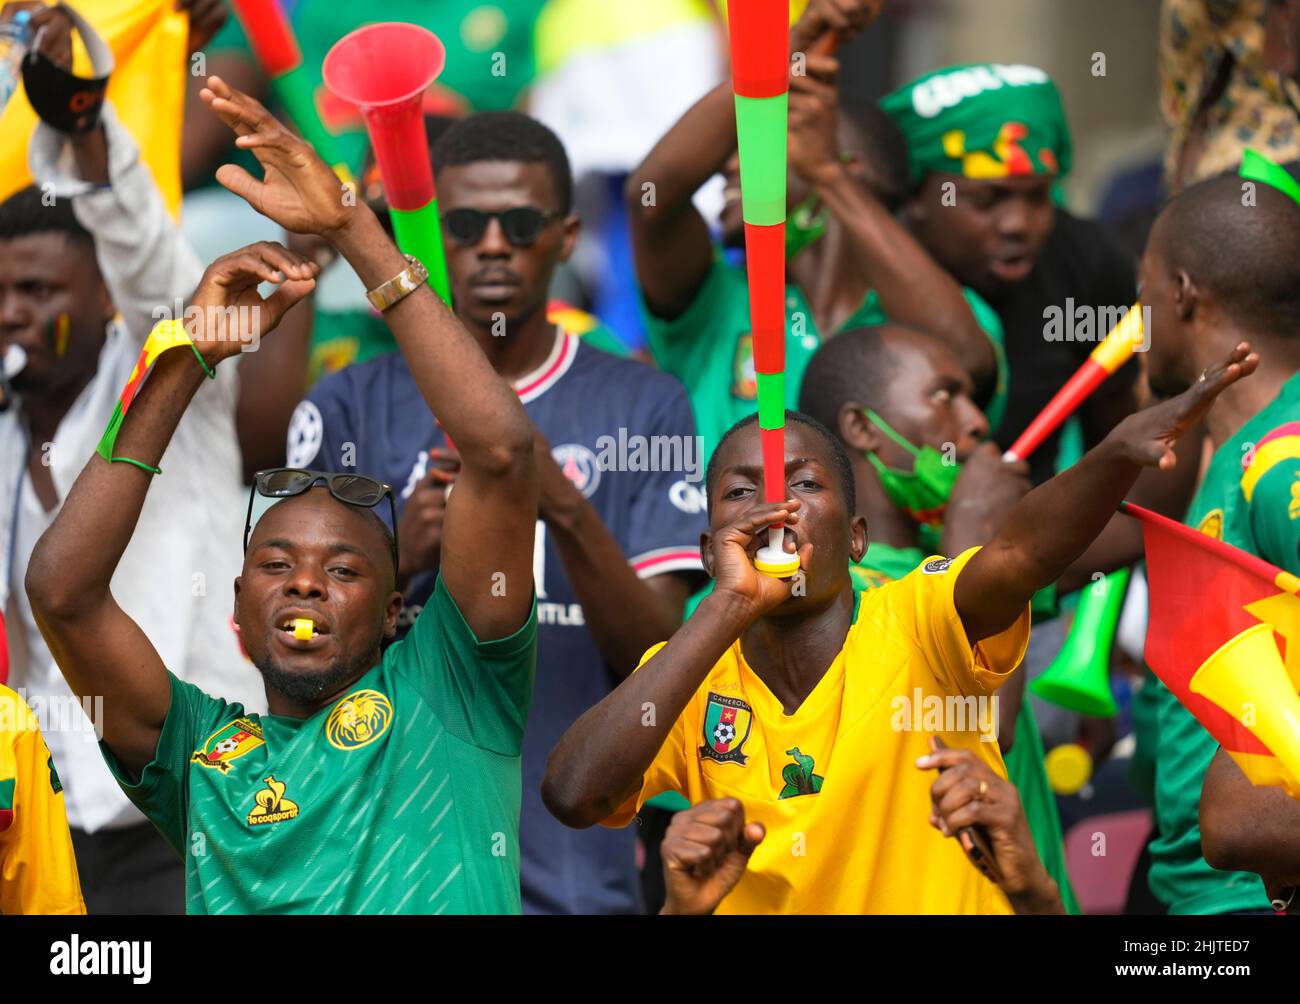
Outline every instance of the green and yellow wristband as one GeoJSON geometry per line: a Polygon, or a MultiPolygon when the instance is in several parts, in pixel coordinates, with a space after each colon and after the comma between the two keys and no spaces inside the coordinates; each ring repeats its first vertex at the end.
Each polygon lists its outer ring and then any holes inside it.
{"type": "Polygon", "coordinates": [[[157,323],[148,336],[97,448],[97,454],[110,463],[122,462],[133,465],[152,474],[161,474],[161,469],[131,458],[114,455],[115,442],[126,414],[154,363],[162,353],[174,348],[186,346],[191,348],[208,378],[215,379],[216,373],[206,362],[185,329],[183,320],[170,320],[157,323]]]}

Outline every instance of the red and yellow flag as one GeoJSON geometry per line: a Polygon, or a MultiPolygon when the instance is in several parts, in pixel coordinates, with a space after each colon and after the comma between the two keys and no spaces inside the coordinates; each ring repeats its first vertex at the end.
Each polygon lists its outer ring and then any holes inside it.
{"type": "Polygon", "coordinates": [[[1233,758],[1253,784],[1283,787],[1291,797],[1300,799],[1300,599],[1300,579],[1232,545],[1126,502],[1121,509],[1143,523],[1150,605],[1145,655],[1152,670],[1233,758]]]}

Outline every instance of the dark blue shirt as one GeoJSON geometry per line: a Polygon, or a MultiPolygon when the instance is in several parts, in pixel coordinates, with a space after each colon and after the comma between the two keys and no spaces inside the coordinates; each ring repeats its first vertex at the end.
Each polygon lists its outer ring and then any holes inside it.
{"type": "MultiPolygon", "coordinates": [[[[685,389],[674,378],[635,361],[614,357],[562,331],[547,362],[515,385],[529,417],[545,435],[562,470],[587,498],[640,576],[645,577],[671,572],[700,576],[699,535],[705,528],[702,455],[685,389]]],[[[539,622],[537,677],[523,745],[523,797],[520,828],[522,897],[525,913],[639,913],[641,900],[635,862],[635,828],[571,830],[554,819],[541,802],[540,787],[548,754],[574,720],[607,695],[620,679],[602,658],[585,626],[584,615],[548,528],[538,520],[534,567],[539,622]]],[[[399,510],[427,471],[430,449],[448,444],[400,353],[389,353],[323,378],[297,408],[289,429],[288,466],[364,473],[393,485],[399,510]]],[[[412,577],[399,633],[403,633],[432,592],[436,576],[432,570],[412,577]]]]}

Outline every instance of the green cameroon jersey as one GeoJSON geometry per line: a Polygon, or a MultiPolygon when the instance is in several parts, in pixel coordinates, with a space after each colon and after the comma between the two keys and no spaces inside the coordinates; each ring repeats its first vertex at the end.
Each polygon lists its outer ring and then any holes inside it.
{"type": "MultiPolygon", "coordinates": [[[[1187,524],[1295,574],[1300,574],[1300,376],[1291,377],[1276,398],[1215,452],[1188,512],[1187,524]]],[[[1201,854],[1199,806],[1203,777],[1219,745],[1154,675],[1143,689],[1153,688],[1152,701],[1155,711],[1155,807],[1158,836],[1151,846],[1150,884],[1153,893],[1176,914],[1215,914],[1270,907],[1262,882],[1252,873],[1213,870],[1201,854]]]]}
{"type": "MultiPolygon", "coordinates": [[[[1047,777],[1041,740],[1030,702],[1023,699],[1017,720],[1014,745],[1004,756],[1009,778],[1018,790],[1029,827],[1044,866],[1057,885],[1067,912],[1071,914],[1082,913],[1070,884],[1063,847],[1063,837],[1056,802],[1047,777]]],[[[855,589],[862,592],[902,578],[923,562],[928,555],[921,548],[898,548],[872,541],[862,561],[850,565],[855,589]]]]}
{"type": "Polygon", "coordinates": [[[520,748],[532,690],[535,661],[536,611],[513,636],[480,644],[439,578],[432,597],[408,634],[332,705],[305,719],[246,713],[242,706],[216,699],[172,676],[172,700],[154,757],[137,780],[101,743],[106,761],[124,790],[186,861],[187,912],[194,914],[313,913],[519,913],[520,748]]]}
{"type": "MultiPolygon", "coordinates": [[[[729,428],[757,410],[757,386],[750,321],[747,278],[744,268],[726,263],[719,252],[696,297],[681,315],[669,321],[656,317],[642,304],[648,344],[658,365],[682,381],[689,393],[706,459],[729,428]]],[[[785,388],[786,408],[797,408],[799,391],[807,364],[822,342],[809,308],[798,286],[788,285],[786,299],[785,388]]],[[[998,359],[997,391],[986,410],[992,427],[1004,408],[1007,366],[1001,349],[1003,333],[998,316],[972,290],[964,292],[979,322],[995,346],[998,359]]],[[[873,290],[840,330],[882,323],[887,319],[873,290]]]]}

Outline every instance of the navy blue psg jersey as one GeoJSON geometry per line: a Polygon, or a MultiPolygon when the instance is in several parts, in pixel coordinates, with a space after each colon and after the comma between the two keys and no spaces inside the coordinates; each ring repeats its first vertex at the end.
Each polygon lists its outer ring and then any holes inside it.
{"type": "MultiPolygon", "coordinates": [[[[547,438],[562,470],[587,498],[641,577],[677,572],[703,580],[698,540],[706,525],[702,454],[686,392],[675,378],[637,362],[619,358],[587,345],[578,337],[557,328],[556,346],[544,364],[514,385],[529,416],[547,438]]],[[[521,815],[521,878],[525,913],[638,913],[641,899],[635,864],[635,828],[571,830],[554,819],[541,803],[540,788],[548,753],[579,716],[606,696],[620,679],[603,659],[585,627],[585,617],[549,529],[539,520],[536,531],[534,570],[539,624],[537,678],[523,747],[523,801],[521,815]]],[[[287,466],[368,474],[394,486],[399,510],[427,472],[430,449],[447,445],[447,438],[428,409],[401,354],[394,352],[348,367],[321,380],[298,407],[290,424],[287,466]]],[[[412,578],[400,631],[404,631],[432,592],[436,576],[431,570],[412,578]]]]}

